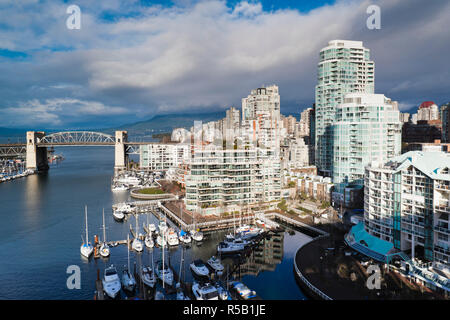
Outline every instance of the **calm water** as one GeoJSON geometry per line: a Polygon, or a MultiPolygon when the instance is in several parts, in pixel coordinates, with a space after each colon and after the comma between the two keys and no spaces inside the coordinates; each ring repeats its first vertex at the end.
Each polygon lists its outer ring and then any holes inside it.
{"type": "MultiPolygon", "coordinates": [[[[85,260],[80,255],[81,234],[84,234],[84,205],[88,206],[89,237],[92,241],[94,234],[102,235],[102,208],[105,212],[107,240],[117,240],[126,239],[130,223],[135,226],[136,221],[132,218],[122,223],[115,222],[112,216],[111,204],[128,200],[128,193],[113,194],[110,190],[110,183],[113,172],[114,148],[102,147],[68,147],[56,149],[56,153],[62,153],[67,159],[56,165],[52,165],[48,174],[35,175],[9,182],[0,184],[0,213],[2,221],[0,225],[0,299],[93,299],[98,268],[102,276],[104,267],[114,263],[120,272],[127,263],[127,248],[123,245],[111,248],[111,256],[107,259],[97,259],[85,260]],[[78,265],[81,269],[81,290],[69,290],[66,286],[67,275],[66,270],[69,265],[78,265]]],[[[240,279],[264,299],[303,299],[304,296],[296,284],[293,273],[293,261],[295,253],[299,246],[310,238],[300,233],[280,234],[264,241],[259,249],[254,252],[240,268],[240,279]]],[[[192,259],[199,258],[206,260],[215,253],[216,244],[223,239],[224,233],[217,233],[208,237],[200,246],[194,244],[185,251],[185,261],[182,267],[182,277],[188,281],[193,279],[188,266],[192,259]]],[[[152,255],[146,248],[142,254],[131,253],[131,263],[151,263],[152,255]]],[[[170,249],[169,253],[170,261],[176,272],[180,271],[181,249],[170,249]]],[[[139,226],[148,219],[155,224],[157,219],[151,215],[140,215],[139,226]]],[[[155,248],[152,254],[155,262],[160,258],[160,250],[155,248]]],[[[232,266],[232,261],[228,259],[224,263],[232,266]]]]}

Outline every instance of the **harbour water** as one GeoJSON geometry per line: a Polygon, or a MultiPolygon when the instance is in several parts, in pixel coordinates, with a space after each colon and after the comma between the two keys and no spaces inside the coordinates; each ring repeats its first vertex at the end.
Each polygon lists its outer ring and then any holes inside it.
{"type": "MultiPolygon", "coordinates": [[[[92,242],[94,233],[102,237],[102,209],[105,208],[106,232],[107,240],[126,240],[130,222],[135,227],[134,217],[122,223],[114,222],[110,206],[114,203],[130,200],[128,193],[111,193],[110,186],[113,172],[114,150],[108,147],[65,147],[54,150],[64,155],[65,160],[57,164],[53,164],[47,174],[34,175],[0,184],[0,217],[3,221],[0,225],[0,252],[2,257],[0,265],[0,299],[93,299],[98,269],[102,277],[104,268],[113,263],[120,272],[127,263],[127,248],[123,245],[111,248],[111,256],[107,259],[98,259],[84,260],[80,254],[81,236],[84,232],[84,206],[88,205],[89,238],[92,242]],[[66,283],[69,276],[66,272],[69,265],[78,265],[81,270],[81,289],[68,289],[66,283]]],[[[264,299],[304,299],[304,295],[296,284],[293,272],[293,261],[297,248],[310,238],[295,231],[282,233],[267,240],[249,258],[240,268],[241,280],[264,299]]],[[[205,261],[215,253],[217,243],[222,240],[225,233],[216,233],[207,238],[201,245],[194,244],[185,250],[182,278],[188,281],[193,280],[188,264],[194,259],[200,258],[205,261]]],[[[167,251],[174,271],[178,273],[180,269],[181,246],[167,251]]],[[[145,248],[143,253],[138,254],[131,252],[131,265],[135,262],[151,263],[151,253],[145,248]]],[[[153,252],[155,263],[160,257],[160,250],[155,248],[153,252]]],[[[140,229],[147,219],[146,215],[140,215],[139,220],[140,229]]],[[[156,217],[149,215],[150,222],[157,223],[156,217]]],[[[225,260],[226,265],[232,263],[225,260]]]]}

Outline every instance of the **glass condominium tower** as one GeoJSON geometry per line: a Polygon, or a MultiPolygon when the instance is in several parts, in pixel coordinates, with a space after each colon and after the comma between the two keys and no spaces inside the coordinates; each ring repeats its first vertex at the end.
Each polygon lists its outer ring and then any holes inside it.
{"type": "Polygon", "coordinates": [[[327,44],[329,45],[320,51],[320,60],[318,64],[318,82],[315,88],[315,101],[316,105],[315,120],[315,163],[320,172],[328,176],[332,176],[333,164],[333,126],[335,119],[335,115],[336,107],[343,102],[344,96],[348,93],[374,93],[374,62],[370,60],[370,50],[364,47],[362,41],[332,40],[327,44]]]}

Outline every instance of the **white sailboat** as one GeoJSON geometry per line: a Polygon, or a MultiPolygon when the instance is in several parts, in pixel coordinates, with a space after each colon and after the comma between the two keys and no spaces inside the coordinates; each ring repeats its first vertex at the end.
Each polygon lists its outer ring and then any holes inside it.
{"type": "Polygon", "coordinates": [[[136,281],[133,274],[131,273],[130,268],[130,264],[129,245],[129,236],[127,233],[127,247],[128,263],[125,269],[123,270],[122,275],[122,287],[126,290],[130,291],[131,292],[135,289],[136,283],[136,281]]]}
{"type": "Polygon", "coordinates": [[[142,242],[138,237],[139,233],[138,232],[138,217],[136,214],[136,228],[135,233],[136,237],[134,239],[132,243],[132,249],[138,252],[142,252],[144,247],[142,242]]]}
{"type": "Polygon", "coordinates": [[[102,257],[108,257],[110,254],[110,249],[106,241],[106,233],[105,228],[106,230],[105,223],[104,208],[103,210],[103,243],[101,244],[99,252],[102,257]]]}
{"type": "Polygon", "coordinates": [[[154,246],[154,240],[153,242],[152,232],[149,227],[148,218],[148,213],[147,215],[147,220],[148,232],[144,240],[145,246],[148,248],[153,248],[154,246]]]}
{"type": "Polygon", "coordinates": [[[88,229],[87,210],[87,206],[85,206],[85,216],[86,234],[86,240],[84,241],[83,242],[80,248],[81,255],[85,257],[85,258],[89,258],[92,254],[94,249],[91,243],[89,242],[88,237],[88,229]]]}

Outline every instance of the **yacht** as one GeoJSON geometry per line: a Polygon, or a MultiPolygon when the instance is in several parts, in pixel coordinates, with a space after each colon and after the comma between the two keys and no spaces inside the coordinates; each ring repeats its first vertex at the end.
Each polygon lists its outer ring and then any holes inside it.
{"type": "Polygon", "coordinates": [[[141,278],[144,284],[152,288],[154,288],[154,287],[156,283],[156,278],[152,268],[149,266],[144,266],[141,271],[141,278]]]}
{"type": "Polygon", "coordinates": [[[245,240],[239,237],[240,236],[235,236],[231,234],[227,234],[229,235],[226,235],[224,242],[230,243],[244,245],[242,246],[246,247],[252,244],[252,242],[247,240],[245,240]]]}
{"type": "Polygon", "coordinates": [[[236,234],[241,238],[244,240],[249,240],[254,238],[261,234],[263,231],[264,230],[258,227],[246,225],[243,225],[236,230],[236,234]]]}
{"type": "Polygon", "coordinates": [[[202,277],[206,277],[209,275],[209,271],[208,269],[201,259],[196,259],[198,260],[194,260],[190,265],[191,270],[197,275],[202,277]]]}
{"type": "MultiPolygon", "coordinates": [[[[133,275],[130,270],[130,261],[129,250],[129,246],[127,245],[128,264],[125,268],[122,273],[122,285],[124,289],[129,291],[131,292],[135,289],[136,283],[136,281],[133,275]]],[[[127,243],[129,243],[129,235],[127,235],[127,243]]]]}
{"type": "Polygon", "coordinates": [[[169,228],[168,230],[167,241],[170,246],[174,246],[179,245],[179,240],[177,235],[174,229],[173,228],[169,228]]]}
{"type": "Polygon", "coordinates": [[[116,210],[113,211],[113,216],[115,220],[120,222],[124,220],[125,216],[124,212],[116,209],[116,210]]]}
{"type": "Polygon", "coordinates": [[[173,284],[174,277],[173,272],[167,265],[167,264],[161,262],[157,264],[156,273],[159,279],[165,284],[172,286],[173,284]]]}
{"type": "Polygon", "coordinates": [[[222,284],[217,283],[216,286],[220,300],[232,300],[231,295],[228,290],[221,285],[222,284]]]}
{"type": "Polygon", "coordinates": [[[127,191],[128,189],[128,187],[126,185],[122,184],[120,185],[114,185],[111,190],[114,192],[127,191]]]}
{"type": "Polygon", "coordinates": [[[188,233],[187,233],[182,230],[180,231],[179,240],[183,243],[187,244],[191,243],[191,238],[188,233]]]}
{"type": "Polygon", "coordinates": [[[148,224],[148,230],[151,232],[155,232],[156,231],[156,227],[155,224],[148,224]]]}
{"type": "Polygon", "coordinates": [[[158,234],[156,241],[158,245],[158,246],[163,247],[163,246],[167,246],[167,242],[164,235],[160,234],[158,234]]]}
{"type": "Polygon", "coordinates": [[[106,233],[105,229],[106,229],[105,225],[104,210],[103,208],[103,243],[101,244],[99,252],[101,256],[105,258],[109,256],[110,254],[110,250],[108,245],[106,241],[106,233]]]}
{"type": "Polygon", "coordinates": [[[159,233],[161,234],[165,234],[168,228],[167,223],[165,221],[161,220],[159,224],[159,233]]]}
{"type": "Polygon", "coordinates": [[[142,241],[137,238],[135,238],[132,243],[132,249],[138,252],[142,252],[143,250],[143,245],[142,241]]]}
{"type": "Polygon", "coordinates": [[[152,248],[154,247],[154,243],[151,233],[149,234],[147,234],[144,241],[146,247],[148,248],[152,248]]]}
{"type": "Polygon", "coordinates": [[[193,230],[192,231],[191,229],[190,234],[193,240],[194,240],[198,242],[202,241],[203,239],[203,233],[199,231],[193,230]]]}
{"type": "Polygon", "coordinates": [[[220,258],[213,256],[211,258],[207,260],[207,264],[217,273],[220,275],[223,272],[224,268],[224,267],[221,262],[220,258]]]}
{"type": "Polygon", "coordinates": [[[244,250],[245,249],[244,245],[240,244],[236,244],[232,242],[221,242],[218,244],[217,251],[220,253],[225,254],[229,253],[229,254],[233,253],[237,253],[244,250]]]}
{"type": "Polygon", "coordinates": [[[88,230],[87,211],[87,206],[85,206],[85,218],[86,236],[86,241],[83,241],[83,242],[80,248],[81,255],[85,257],[85,258],[89,258],[93,252],[94,249],[91,243],[89,243],[88,236],[88,230]]]}
{"type": "Polygon", "coordinates": [[[240,295],[240,297],[246,300],[249,299],[256,297],[256,292],[251,290],[244,284],[240,282],[237,281],[231,284],[234,290],[240,295]]]}
{"type": "Polygon", "coordinates": [[[102,278],[103,289],[107,296],[113,299],[115,299],[119,293],[120,292],[121,284],[116,268],[112,265],[109,268],[105,269],[104,276],[103,280],[102,278]]]}
{"type": "Polygon", "coordinates": [[[192,285],[192,291],[197,300],[219,300],[219,296],[217,288],[208,283],[209,284],[202,285],[196,282],[192,285]]]}
{"type": "Polygon", "coordinates": [[[142,236],[143,235],[139,233],[138,228],[138,215],[136,215],[136,230],[135,230],[137,237],[133,240],[132,245],[132,249],[138,252],[144,251],[143,250],[144,246],[141,240],[140,239],[142,236]]]}

